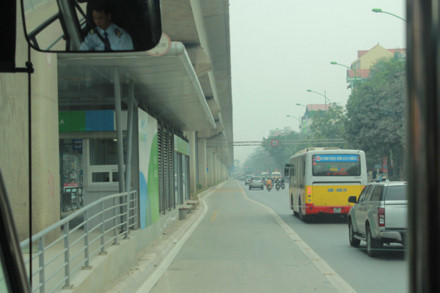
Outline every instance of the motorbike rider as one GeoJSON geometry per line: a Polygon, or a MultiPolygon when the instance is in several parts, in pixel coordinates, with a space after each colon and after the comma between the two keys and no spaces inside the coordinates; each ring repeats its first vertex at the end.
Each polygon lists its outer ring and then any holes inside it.
{"type": "Polygon", "coordinates": [[[270,187],[268,186],[272,187],[273,186],[272,183],[272,179],[271,178],[267,178],[266,183],[266,188],[270,187]]]}
{"type": "Polygon", "coordinates": [[[285,188],[284,179],[279,177],[278,176],[275,180],[275,185],[278,191],[279,189],[280,188],[284,189],[285,188]]]}

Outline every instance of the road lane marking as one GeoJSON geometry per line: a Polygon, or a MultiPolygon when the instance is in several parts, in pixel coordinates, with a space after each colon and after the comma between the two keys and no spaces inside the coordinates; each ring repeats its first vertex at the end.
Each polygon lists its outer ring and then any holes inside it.
{"type": "Polygon", "coordinates": [[[356,293],[356,291],[340,276],[333,269],[329,264],[325,261],[304,241],[302,239],[275,211],[269,207],[259,202],[248,197],[246,193],[243,188],[239,185],[244,198],[264,208],[273,216],[276,221],[281,227],[289,236],[293,241],[300,249],[311,261],[315,266],[326,278],[335,288],[339,292],[343,293],[347,292],[356,293]],[[320,259],[320,262],[315,260],[320,259]]]}
{"type": "Polygon", "coordinates": [[[215,219],[217,215],[218,211],[216,210],[211,218],[210,222],[211,221],[212,223],[215,219]]]}

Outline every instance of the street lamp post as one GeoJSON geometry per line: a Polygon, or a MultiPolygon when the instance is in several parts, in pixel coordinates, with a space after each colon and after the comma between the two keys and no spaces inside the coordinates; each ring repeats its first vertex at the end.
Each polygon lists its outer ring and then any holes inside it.
{"type": "Polygon", "coordinates": [[[326,92],[324,89],[324,94],[314,91],[310,89],[307,89],[307,92],[310,92],[323,96],[325,100],[325,110],[327,110],[327,101],[326,92]]]}
{"type": "Polygon", "coordinates": [[[385,11],[384,11],[380,8],[373,8],[372,11],[376,13],[382,13],[391,15],[402,20],[406,22],[406,19],[403,18],[399,16],[389,12],[385,11]]]}
{"type": "Polygon", "coordinates": [[[301,129],[300,125],[301,126],[300,118],[296,116],[292,115],[288,115],[290,114],[286,115],[286,117],[298,119],[298,124],[299,122],[298,127],[299,133],[301,129]]]}
{"type": "Polygon", "coordinates": [[[301,124],[301,137],[307,130],[308,119],[307,114],[307,108],[308,108],[307,106],[300,103],[296,103],[297,107],[298,106],[304,107],[306,112],[305,113],[302,117],[303,120],[301,124]]]}
{"type": "MultiPolygon", "coordinates": [[[[349,70],[352,69],[348,66],[343,64],[341,64],[335,61],[331,61],[330,64],[334,65],[338,65],[346,68],[349,70]]],[[[354,66],[355,78],[353,86],[356,86],[357,80],[357,72],[356,63],[354,63],[354,66]]]]}

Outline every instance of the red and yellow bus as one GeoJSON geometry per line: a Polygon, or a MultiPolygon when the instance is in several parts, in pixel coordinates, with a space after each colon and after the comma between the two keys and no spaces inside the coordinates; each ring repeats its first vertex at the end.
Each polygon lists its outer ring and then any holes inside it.
{"type": "Polygon", "coordinates": [[[367,182],[367,171],[365,153],[360,150],[351,150],[335,148],[318,148],[308,148],[298,152],[290,158],[289,164],[285,165],[285,177],[289,176],[288,180],[289,184],[290,206],[294,214],[299,216],[300,219],[305,220],[311,215],[324,214],[348,214],[352,204],[348,202],[348,197],[353,195],[358,196],[367,182]]]}

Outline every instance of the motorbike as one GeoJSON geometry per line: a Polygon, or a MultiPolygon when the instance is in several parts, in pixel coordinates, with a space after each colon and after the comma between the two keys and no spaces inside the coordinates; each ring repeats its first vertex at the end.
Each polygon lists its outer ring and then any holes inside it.
{"type": "Polygon", "coordinates": [[[284,190],[285,188],[285,184],[283,183],[285,182],[281,183],[281,189],[284,190]]]}
{"type": "Polygon", "coordinates": [[[269,183],[267,184],[266,185],[267,191],[269,191],[270,192],[273,186],[271,186],[273,185],[269,183]]]}
{"type": "Polygon", "coordinates": [[[280,183],[276,183],[275,187],[277,191],[279,191],[281,187],[280,183]]]}

